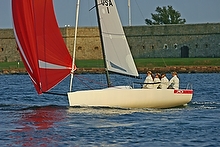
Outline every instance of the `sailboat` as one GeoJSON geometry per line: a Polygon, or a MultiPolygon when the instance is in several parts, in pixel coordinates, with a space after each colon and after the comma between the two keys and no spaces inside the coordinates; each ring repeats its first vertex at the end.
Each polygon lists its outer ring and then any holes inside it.
{"type": "MultiPolygon", "coordinates": [[[[70,90],[67,95],[70,106],[90,106],[107,107],[130,108],[168,108],[185,105],[191,101],[193,93],[193,89],[148,89],[134,88],[130,86],[119,86],[113,87],[110,80],[109,73],[110,72],[136,77],[140,77],[135,64],[117,11],[115,0],[95,0],[95,6],[97,13],[98,23],[103,53],[104,64],[106,69],[106,76],[108,87],[103,89],[71,91],[72,84],[72,80],[70,82],[70,90]]],[[[12,0],[12,9],[14,28],[14,32],[19,51],[25,66],[38,94],[41,94],[47,92],[68,76],[71,75],[71,80],[76,69],[75,60],[75,52],[77,33],[77,29],[79,10],[79,0],[77,1],[76,18],[76,23],[74,49],[72,59],[64,42],[55,18],[52,0],[27,0],[23,1],[17,0],[12,0]]]]}

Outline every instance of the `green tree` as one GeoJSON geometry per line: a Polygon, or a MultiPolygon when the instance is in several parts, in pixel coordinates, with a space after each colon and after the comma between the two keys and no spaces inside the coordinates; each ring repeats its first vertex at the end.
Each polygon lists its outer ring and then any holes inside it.
{"type": "Polygon", "coordinates": [[[148,25],[153,25],[170,24],[184,24],[186,21],[186,19],[180,19],[181,15],[178,11],[174,10],[172,6],[169,6],[165,7],[167,6],[160,7],[158,6],[155,11],[158,13],[155,14],[151,13],[152,19],[153,20],[147,19],[145,19],[145,23],[148,25]]]}

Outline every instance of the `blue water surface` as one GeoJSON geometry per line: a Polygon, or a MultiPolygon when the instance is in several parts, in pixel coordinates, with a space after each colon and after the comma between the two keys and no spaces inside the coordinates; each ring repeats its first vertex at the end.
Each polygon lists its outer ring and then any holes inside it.
{"type": "MultiPolygon", "coordinates": [[[[37,94],[32,84],[28,75],[0,75],[0,146],[118,146],[167,146],[165,147],[174,146],[176,147],[181,146],[220,146],[220,87],[220,73],[202,74],[179,74],[181,88],[186,88],[188,84],[194,89],[194,93],[192,101],[185,107],[166,109],[124,109],[114,108],[92,107],[69,107],[67,98],[66,96],[45,94],[41,95],[37,94]]],[[[100,74],[83,74],[75,77],[73,90],[86,89],[101,88],[106,84],[104,75],[100,74]]],[[[136,79],[131,82],[131,78],[115,75],[110,78],[115,81],[115,85],[127,84],[133,86],[133,81],[140,82],[144,81],[145,75],[141,75],[142,79],[136,79]]],[[[53,89],[52,92],[65,94],[69,89],[69,77],[53,89]]],[[[141,86],[137,84],[135,87],[141,86]]]]}

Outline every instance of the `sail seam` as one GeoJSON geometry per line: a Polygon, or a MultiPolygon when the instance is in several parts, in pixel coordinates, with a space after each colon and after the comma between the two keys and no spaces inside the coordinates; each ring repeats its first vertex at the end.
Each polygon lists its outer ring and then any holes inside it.
{"type": "Polygon", "coordinates": [[[51,63],[40,60],[38,60],[39,66],[40,68],[45,69],[72,69],[69,67],[64,66],[51,63]]]}
{"type": "Polygon", "coordinates": [[[33,74],[33,71],[28,61],[27,57],[26,57],[22,47],[19,40],[17,36],[16,29],[14,29],[15,38],[16,38],[18,46],[23,57],[28,67],[33,74]]]}
{"type": "Polygon", "coordinates": [[[102,32],[104,36],[105,35],[109,35],[122,36],[126,36],[124,34],[120,34],[112,33],[102,32]]]}

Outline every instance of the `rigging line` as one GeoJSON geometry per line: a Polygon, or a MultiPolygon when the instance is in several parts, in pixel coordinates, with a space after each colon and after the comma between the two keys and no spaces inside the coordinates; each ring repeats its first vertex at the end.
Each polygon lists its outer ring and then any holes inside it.
{"type": "Polygon", "coordinates": [[[93,7],[89,9],[89,11],[93,10],[96,6],[93,6],[93,7]]]}
{"type": "Polygon", "coordinates": [[[167,66],[167,65],[163,57],[162,56],[161,51],[160,53],[161,57],[165,66],[166,68],[167,66]]]}
{"type": "Polygon", "coordinates": [[[142,16],[143,20],[145,20],[144,16],[136,0],[135,1],[135,2],[142,16]]]}
{"type": "Polygon", "coordinates": [[[98,4],[89,9],[89,11],[90,11],[97,7],[98,6],[103,4],[103,2],[102,2],[98,4]]]}
{"type": "Polygon", "coordinates": [[[167,65],[160,51],[160,55],[162,59],[165,66],[166,68],[167,66],[167,65]]]}
{"type": "Polygon", "coordinates": [[[132,83],[141,84],[160,84],[161,82],[150,83],[138,82],[134,82],[132,83]]]}
{"type": "Polygon", "coordinates": [[[95,81],[81,76],[80,78],[78,75],[75,75],[75,77],[77,77],[79,79],[83,79],[96,84],[99,85],[103,86],[107,86],[108,85],[98,82],[95,81]]]}
{"type": "Polygon", "coordinates": [[[55,95],[64,96],[69,96],[66,94],[59,93],[51,92],[42,92],[45,94],[55,95]]]}
{"type": "Polygon", "coordinates": [[[82,82],[84,81],[79,78],[80,77],[74,76],[81,82],[83,83],[81,84],[83,84],[92,90],[93,90],[93,88],[84,82],[82,82]]]}

